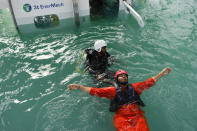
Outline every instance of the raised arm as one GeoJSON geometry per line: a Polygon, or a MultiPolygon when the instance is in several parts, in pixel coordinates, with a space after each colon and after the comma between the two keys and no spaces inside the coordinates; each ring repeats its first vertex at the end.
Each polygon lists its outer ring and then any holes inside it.
{"type": "Polygon", "coordinates": [[[167,68],[165,68],[159,73],[155,76],[150,78],[143,82],[137,82],[132,84],[133,88],[134,87],[138,94],[141,94],[144,90],[148,89],[154,85],[155,85],[155,84],[159,79],[159,77],[160,79],[163,75],[168,74],[172,71],[171,70],[168,66],[167,68]]]}
{"type": "Polygon", "coordinates": [[[71,90],[69,91],[74,90],[81,90],[85,92],[88,92],[89,93],[91,88],[90,87],[86,87],[82,85],[76,84],[71,84],[69,85],[68,86],[68,90],[71,90]]]}
{"type": "Polygon", "coordinates": [[[167,68],[164,68],[161,72],[156,75],[157,76],[152,77],[155,81],[156,83],[163,75],[168,74],[172,71],[171,70],[168,66],[167,68]]]}
{"type": "Polygon", "coordinates": [[[114,87],[108,87],[98,88],[90,87],[86,87],[82,85],[76,84],[72,84],[68,85],[68,90],[81,90],[85,92],[88,92],[90,95],[95,96],[102,97],[110,99],[113,99],[115,97],[116,91],[114,87]]]}

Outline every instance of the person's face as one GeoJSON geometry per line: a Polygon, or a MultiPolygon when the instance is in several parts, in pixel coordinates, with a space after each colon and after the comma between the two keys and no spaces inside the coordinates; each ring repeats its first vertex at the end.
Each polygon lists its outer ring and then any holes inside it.
{"type": "Polygon", "coordinates": [[[108,52],[107,51],[106,46],[105,46],[101,48],[101,52],[104,53],[108,52]]]}
{"type": "Polygon", "coordinates": [[[118,76],[118,82],[124,82],[122,83],[127,82],[128,82],[128,78],[126,74],[121,74],[119,75],[118,76]]]}

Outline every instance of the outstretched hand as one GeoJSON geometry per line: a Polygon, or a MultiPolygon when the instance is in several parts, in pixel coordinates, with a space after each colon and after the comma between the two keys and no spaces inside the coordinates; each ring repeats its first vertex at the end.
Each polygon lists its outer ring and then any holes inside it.
{"type": "Polygon", "coordinates": [[[172,71],[171,70],[169,67],[164,68],[160,73],[159,73],[155,76],[152,78],[156,81],[155,82],[163,76],[163,75],[168,74],[172,71]]]}
{"type": "Polygon", "coordinates": [[[69,84],[68,87],[69,92],[70,91],[74,89],[75,90],[79,89],[80,87],[80,85],[76,84],[69,84]]]}
{"type": "Polygon", "coordinates": [[[163,69],[162,72],[164,74],[169,74],[171,71],[172,70],[168,67],[167,67],[163,69]]]}
{"type": "Polygon", "coordinates": [[[69,91],[74,90],[81,90],[87,92],[89,92],[91,88],[90,87],[86,87],[82,85],[76,84],[70,84],[69,83],[68,88],[69,91]]]}
{"type": "Polygon", "coordinates": [[[107,74],[103,73],[102,74],[98,74],[97,77],[98,80],[104,80],[104,76],[107,74]]]}

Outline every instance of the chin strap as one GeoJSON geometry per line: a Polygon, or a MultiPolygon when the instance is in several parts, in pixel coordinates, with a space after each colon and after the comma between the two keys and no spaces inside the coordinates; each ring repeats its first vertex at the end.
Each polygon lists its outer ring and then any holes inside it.
{"type": "Polygon", "coordinates": [[[119,84],[124,85],[128,85],[128,81],[126,82],[116,82],[119,84]]]}

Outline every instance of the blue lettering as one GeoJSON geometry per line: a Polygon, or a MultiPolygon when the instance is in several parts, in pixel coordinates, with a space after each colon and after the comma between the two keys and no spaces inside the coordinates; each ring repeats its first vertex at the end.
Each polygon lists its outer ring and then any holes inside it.
{"type": "Polygon", "coordinates": [[[44,9],[44,6],[42,5],[40,5],[40,9],[44,9]]]}
{"type": "Polygon", "coordinates": [[[50,5],[46,5],[46,8],[50,8],[51,6],[50,5]]]}
{"type": "Polygon", "coordinates": [[[37,5],[32,6],[34,7],[34,11],[35,10],[39,9],[39,6],[37,5]]]}
{"type": "Polygon", "coordinates": [[[60,7],[64,6],[64,3],[50,3],[52,4],[44,5],[36,5],[32,6],[34,7],[34,10],[43,9],[51,8],[60,7]]]}
{"type": "Polygon", "coordinates": [[[51,7],[56,7],[56,4],[55,3],[51,3],[51,7]]]}

